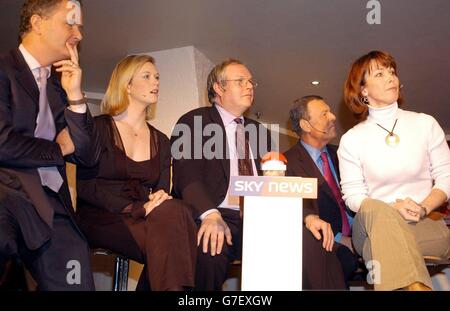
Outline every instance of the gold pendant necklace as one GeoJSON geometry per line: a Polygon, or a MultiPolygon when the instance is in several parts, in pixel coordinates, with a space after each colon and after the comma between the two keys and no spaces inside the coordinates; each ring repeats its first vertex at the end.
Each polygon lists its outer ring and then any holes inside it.
{"type": "Polygon", "coordinates": [[[394,130],[396,126],[398,119],[396,119],[393,127],[391,131],[388,130],[379,124],[378,123],[376,124],[384,130],[388,132],[388,134],[385,139],[386,144],[391,147],[395,147],[399,145],[400,139],[398,135],[394,133],[394,130]]]}

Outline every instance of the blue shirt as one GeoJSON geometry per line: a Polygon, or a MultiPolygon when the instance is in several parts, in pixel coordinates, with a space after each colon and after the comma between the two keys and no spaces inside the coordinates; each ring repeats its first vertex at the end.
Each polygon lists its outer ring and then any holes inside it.
{"type": "MultiPolygon", "coordinates": [[[[322,149],[321,150],[317,149],[302,141],[300,141],[314,162],[321,173],[323,176],[324,174],[323,161],[321,158],[321,154],[322,152],[326,152],[332,173],[334,177],[337,184],[339,185],[339,180],[338,180],[336,171],[334,167],[334,165],[326,146],[322,149]]],[[[336,242],[340,242],[342,236],[342,232],[338,232],[335,236],[335,240],[336,242]]],[[[346,212],[347,217],[350,227],[352,226],[353,221],[353,217],[352,217],[347,213],[346,212]]]]}

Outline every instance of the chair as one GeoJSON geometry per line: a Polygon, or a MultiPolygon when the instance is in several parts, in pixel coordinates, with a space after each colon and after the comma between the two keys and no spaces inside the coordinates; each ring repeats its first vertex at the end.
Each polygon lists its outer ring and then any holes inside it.
{"type": "Polygon", "coordinates": [[[129,259],[121,255],[114,253],[106,249],[98,248],[92,250],[92,254],[94,255],[113,256],[115,261],[114,265],[113,278],[112,291],[128,291],[128,283],[129,263],[129,259]]]}
{"type": "Polygon", "coordinates": [[[450,267],[450,257],[448,254],[447,258],[436,257],[432,256],[424,256],[425,263],[427,267],[427,269],[431,277],[432,277],[442,272],[447,268],[450,267]]]}
{"type": "Polygon", "coordinates": [[[424,258],[425,262],[428,267],[446,266],[450,265],[450,257],[445,258],[430,256],[424,256],[424,258]]]}
{"type": "MultiPolygon", "coordinates": [[[[424,256],[424,259],[428,269],[431,270],[436,270],[436,268],[441,268],[441,270],[446,267],[450,266],[450,251],[446,257],[424,256]]],[[[450,210],[448,207],[448,203],[436,211],[431,212],[428,217],[434,220],[438,220],[443,219],[450,231],[450,210]]]]}
{"type": "Polygon", "coordinates": [[[240,260],[235,260],[229,264],[228,274],[227,272],[226,280],[223,285],[222,290],[229,291],[240,291],[241,275],[241,273],[242,265],[240,260]]]}
{"type": "MultiPolygon", "coordinates": [[[[101,248],[96,248],[91,250],[93,256],[94,255],[113,256],[115,261],[114,266],[113,278],[113,282],[112,291],[127,291],[128,287],[129,260],[129,259],[121,255],[113,253],[109,250],[101,248]]],[[[77,205],[76,180],[76,165],[66,162],[67,177],[69,186],[69,190],[71,197],[73,206],[75,210],[77,205]]]]}

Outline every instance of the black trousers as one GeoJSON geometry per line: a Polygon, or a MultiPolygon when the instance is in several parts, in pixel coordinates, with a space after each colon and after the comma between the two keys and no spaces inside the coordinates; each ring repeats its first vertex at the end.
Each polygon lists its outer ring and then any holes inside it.
{"type": "MultiPolygon", "coordinates": [[[[3,241],[1,244],[0,255],[3,259],[9,257],[19,257],[38,285],[38,289],[44,291],[68,291],[95,290],[90,262],[90,253],[88,245],[85,239],[80,233],[71,217],[65,209],[58,195],[47,190],[47,192],[50,204],[54,210],[53,226],[51,239],[37,250],[32,250],[28,249],[23,238],[18,222],[14,215],[4,208],[0,207],[0,236],[3,241]]],[[[28,204],[26,201],[22,204],[28,204]]],[[[21,206],[20,202],[17,206],[21,206]]]]}
{"type": "Polygon", "coordinates": [[[348,288],[348,282],[351,281],[354,277],[355,273],[359,266],[358,263],[358,257],[346,246],[339,243],[335,243],[336,247],[336,253],[339,260],[344,274],[344,278],[347,286],[348,288]]]}
{"type": "MultiPolygon", "coordinates": [[[[222,286],[226,278],[230,262],[237,259],[241,259],[242,253],[242,220],[238,211],[227,209],[219,209],[232,234],[233,245],[229,246],[224,241],[224,246],[220,255],[212,256],[208,253],[203,253],[202,248],[202,240],[198,249],[196,275],[196,290],[202,291],[221,290],[222,286]]],[[[306,290],[346,289],[342,268],[336,253],[336,248],[331,252],[326,252],[322,246],[322,241],[316,240],[309,230],[303,227],[303,288],[306,290]]]]}
{"type": "Polygon", "coordinates": [[[162,291],[180,287],[189,288],[194,288],[196,256],[196,227],[189,209],[181,200],[172,199],[164,202],[153,210],[146,218],[134,219],[129,214],[115,214],[102,210],[87,207],[78,209],[79,217],[79,223],[91,246],[105,248],[123,255],[144,265],[144,269],[138,284],[137,290],[145,290],[162,291]]]}

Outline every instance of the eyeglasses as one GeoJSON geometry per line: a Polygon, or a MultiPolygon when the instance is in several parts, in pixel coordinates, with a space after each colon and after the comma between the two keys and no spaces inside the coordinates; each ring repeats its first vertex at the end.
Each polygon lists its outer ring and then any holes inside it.
{"type": "Polygon", "coordinates": [[[246,87],[248,82],[249,83],[250,83],[254,90],[258,85],[258,84],[255,80],[251,79],[239,78],[241,79],[229,79],[221,80],[221,82],[226,82],[231,81],[238,85],[240,86],[238,87],[246,87]]]}

